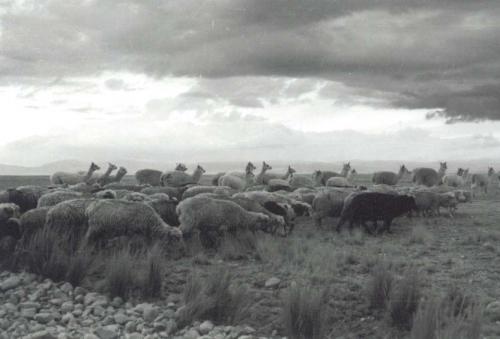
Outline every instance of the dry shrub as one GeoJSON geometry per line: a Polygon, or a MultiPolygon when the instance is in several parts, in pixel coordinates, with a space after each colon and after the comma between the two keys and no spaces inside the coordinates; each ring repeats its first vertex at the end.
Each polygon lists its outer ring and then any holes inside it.
{"type": "Polygon", "coordinates": [[[119,296],[124,299],[128,298],[133,290],[136,280],[134,274],[134,264],[135,258],[130,254],[129,250],[121,250],[116,252],[108,259],[106,263],[104,283],[105,285],[105,290],[113,297],[119,296]]]}
{"type": "Polygon", "coordinates": [[[420,305],[413,321],[411,332],[411,339],[481,339],[481,334],[482,313],[479,303],[475,302],[471,297],[466,295],[461,291],[453,288],[444,298],[433,298],[425,302],[420,305]]]}
{"type": "Polygon", "coordinates": [[[411,327],[413,317],[418,307],[421,296],[421,284],[418,271],[414,269],[409,269],[405,274],[402,279],[396,282],[393,287],[390,295],[389,310],[389,314],[392,325],[404,329],[410,329],[411,327]]]}
{"type": "Polygon", "coordinates": [[[142,280],[141,290],[143,297],[148,298],[157,298],[161,296],[162,283],[163,279],[163,254],[159,246],[154,246],[147,254],[145,266],[146,270],[143,281],[142,280]]]}
{"type": "Polygon", "coordinates": [[[216,323],[233,324],[240,322],[247,317],[250,303],[250,299],[246,290],[240,286],[236,287],[231,287],[232,278],[229,272],[223,268],[218,268],[206,278],[202,278],[197,274],[192,274],[186,284],[184,291],[184,305],[179,312],[178,319],[178,325],[182,327],[196,320],[211,320],[216,323]]]}
{"type": "Polygon", "coordinates": [[[326,310],[327,306],[326,301],[327,291],[314,288],[308,286],[302,287],[296,286],[292,286],[285,295],[283,303],[283,321],[286,334],[290,339],[318,339],[325,338],[327,323],[326,310]]]}
{"type": "Polygon", "coordinates": [[[79,286],[83,281],[87,275],[93,263],[93,258],[91,255],[89,250],[85,249],[80,249],[70,257],[69,261],[69,265],[66,277],[66,280],[74,286],[79,286]]]}
{"type": "Polygon", "coordinates": [[[381,262],[373,266],[370,279],[369,279],[366,291],[368,301],[370,309],[386,309],[389,304],[389,300],[394,281],[394,277],[392,273],[389,268],[388,264],[381,262]]]}
{"type": "Polygon", "coordinates": [[[16,254],[18,258],[20,265],[30,272],[43,276],[57,282],[65,279],[67,275],[70,264],[70,257],[67,252],[62,247],[63,242],[60,236],[54,231],[47,229],[43,229],[36,232],[30,240],[21,248],[19,248],[16,254]]]}
{"type": "Polygon", "coordinates": [[[256,237],[250,232],[240,232],[238,235],[228,234],[221,238],[220,245],[218,251],[224,260],[241,260],[247,258],[249,253],[253,252],[256,247],[256,237]]]}

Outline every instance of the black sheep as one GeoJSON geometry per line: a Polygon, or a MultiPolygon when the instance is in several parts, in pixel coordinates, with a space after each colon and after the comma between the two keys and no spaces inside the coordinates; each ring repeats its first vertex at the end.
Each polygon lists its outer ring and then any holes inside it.
{"type": "Polygon", "coordinates": [[[343,225],[347,220],[351,230],[354,223],[361,223],[366,230],[371,233],[365,221],[373,221],[375,228],[378,220],[384,220],[384,230],[391,233],[390,226],[393,219],[400,216],[408,213],[416,209],[415,198],[404,195],[398,196],[390,194],[374,192],[364,192],[353,196],[351,201],[345,205],[341,213],[341,217],[336,229],[338,233],[343,225]]]}

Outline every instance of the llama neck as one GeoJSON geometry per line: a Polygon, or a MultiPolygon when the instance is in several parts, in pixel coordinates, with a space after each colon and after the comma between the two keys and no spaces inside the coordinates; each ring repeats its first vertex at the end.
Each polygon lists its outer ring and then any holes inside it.
{"type": "Polygon", "coordinates": [[[107,171],[102,175],[100,179],[108,179],[113,171],[114,169],[112,167],[108,167],[107,171]]]}
{"type": "Polygon", "coordinates": [[[263,167],[258,175],[256,179],[256,183],[259,184],[263,184],[263,180],[265,173],[268,170],[263,167]]]}
{"type": "Polygon", "coordinates": [[[125,172],[119,172],[115,175],[114,180],[114,182],[120,182],[122,179],[126,174],[125,172]]]}
{"type": "Polygon", "coordinates": [[[347,168],[343,168],[340,175],[343,177],[347,177],[349,170],[347,168]]]}
{"type": "Polygon", "coordinates": [[[286,180],[292,177],[293,176],[290,170],[288,170],[284,176],[281,178],[284,180],[286,180]]]}
{"type": "Polygon", "coordinates": [[[246,187],[250,187],[253,186],[254,182],[254,176],[252,172],[251,171],[247,171],[245,177],[245,179],[246,187]]]}
{"type": "Polygon", "coordinates": [[[398,173],[397,177],[397,181],[399,181],[403,178],[404,174],[404,171],[402,170],[401,169],[398,173]]]}
{"type": "Polygon", "coordinates": [[[198,182],[200,179],[202,175],[202,172],[200,168],[197,168],[192,175],[192,179],[194,182],[198,182]]]}
{"type": "Polygon", "coordinates": [[[438,174],[439,176],[439,178],[441,178],[445,175],[446,169],[441,167],[439,170],[438,174]]]}
{"type": "Polygon", "coordinates": [[[92,165],[87,172],[83,179],[84,182],[88,181],[92,176],[92,175],[95,171],[96,170],[92,168],[92,165]]]}

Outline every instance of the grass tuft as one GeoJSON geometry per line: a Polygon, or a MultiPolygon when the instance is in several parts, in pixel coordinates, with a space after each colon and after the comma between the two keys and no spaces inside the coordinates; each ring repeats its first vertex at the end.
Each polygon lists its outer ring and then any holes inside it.
{"type": "Polygon", "coordinates": [[[243,287],[231,287],[232,278],[228,271],[222,268],[218,268],[206,278],[202,278],[197,274],[192,274],[186,284],[184,291],[184,305],[181,309],[178,316],[178,323],[180,327],[186,326],[196,320],[211,320],[216,323],[233,324],[239,322],[247,317],[250,300],[248,293],[243,287]]]}
{"type": "Polygon", "coordinates": [[[106,263],[105,275],[104,282],[106,291],[113,297],[117,296],[126,299],[129,297],[133,289],[136,280],[133,272],[135,272],[133,265],[135,260],[128,250],[120,250],[111,256],[106,263]]]}
{"type": "Polygon", "coordinates": [[[422,293],[421,292],[421,283],[419,277],[419,273],[414,269],[409,269],[405,274],[402,279],[395,283],[390,295],[389,314],[392,325],[402,329],[411,329],[412,321],[414,315],[417,310],[422,293]]]}
{"type": "Polygon", "coordinates": [[[389,304],[389,300],[391,293],[394,281],[394,277],[392,273],[389,269],[388,264],[383,263],[379,263],[374,265],[371,272],[371,276],[368,282],[366,291],[369,307],[372,309],[386,309],[389,304]]]}
{"type": "Polygon", "coordinates": [[[163,258],[161,249],[157,246],[155,246],[147,253],[146,264],[146,271],[144,280],[142,281],[141,290],[143,297],[148,298],[157,298],[161,296],[162,285],[163,275],[163,258]]]}
{"type": "Polygon", "coordinates": [[[325,338],[327,325],[326,309],[327,307],[326,302],[327,290],[318,291],[317,289],[310,287],[291,286],[285,295],[283,305],[283,322],[287,337],[294,339],[316,339],[325,338]]]}

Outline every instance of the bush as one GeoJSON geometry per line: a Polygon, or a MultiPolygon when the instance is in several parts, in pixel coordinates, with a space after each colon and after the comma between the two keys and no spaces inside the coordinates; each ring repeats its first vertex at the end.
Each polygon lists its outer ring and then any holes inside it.
{"type": "Polygon", "coordinates": [[[310,287],[304,287],[292,286],[285,296],[283,308],[283,321],[286,334],[290,339],[319,339],[325,337],[326,329],[326,298],[327,294],[326,290],[319,291],[310,287]]]}
{"type": "Polygon", "coordinates": [[[407,271],[402,279],[396,283],[390,295],[389,313],[392,324],[400,328],[409,330],[411,328],[413,316],[417,310],[421,296],[421,285],[418,272],[414,269],[411,269],[407,271]]]}
{"type": "Polygon", "coordinates": [[[456,290],[453,290],[440,300],[435,298],[422,303],[419,307],[414,319],[411,331],[411,339],[481,339],[481,330],[482,314],[478,303],[472,301],[470,297],[466,296],[459,291],[458,295],[456,290]],[[450,299],[450,295],[455,297],[450,299]]]}
{"type": "Polygon", "coordinates": [[[134,269],[134,259],[128,250],[120,250],[111,256],[106,263],[104,284],[105,283],[105,290],[113,297],[118,296],[126,300],[130,295],[134,287],[135,282],[134,269]]]}
{"type": "Polygon", "coordinates": [[[162,265],[163,261],[162,252],[159,247],[156,246],[148,252],[145,266],[146,268],[145,278],[143,282],[141,288],[143,297],[150,298],[157,298],[161,296],[162,285],[163,279],[163,269],[162,265]]]}
{"type": "Polygon", "coordinates": [[[232,324],[237,323],[246,318],[250,302],[247,292],[242,287],[232,288],[231,283],[232,277],[226,269],[217,269],[204,279],[197,274],[191,275],[186,284],[184,291],[184,301],[185,305],[179,313],[178,320],[178,324],[182,327],[196,320],[211,320],[217,323],[232,324]]]}
{"type": "Polygon", "coordinates": [[[389,304],[389,300],[394,280],[394,276],[390,271],[388,265],[384,263],[377,263],[372,269],[370,278],[366,290],[368,302],[371,309],[386,309],[389,304]]]}
{"type": "Polygon", "coordinates": [[[66,276],[66,281],[70,282],[73,286],[77,286],[81,285],[93,263],[93,259],[90,253],[87,249],[81,249],[74,254],[69,260],[68,270],[66,276]]]}
{"type": "Polygon", "coordinates": [[[17,252],[18,259],[20,265],[24,267],[30,272],[37,274],[50,279],[56,282],[64,280],[67,276],[70,263],[70,257],[64,249],[63,251],[61,244],[63,243],[61,237],[54,231],[46,229],[42,229],[35,233],[31,239],[21,248],[17,252]]]}

